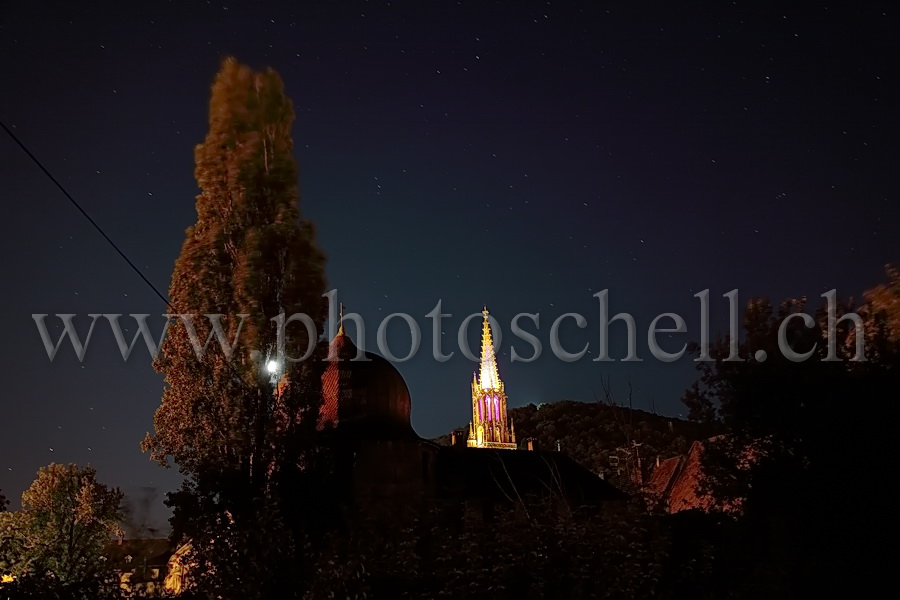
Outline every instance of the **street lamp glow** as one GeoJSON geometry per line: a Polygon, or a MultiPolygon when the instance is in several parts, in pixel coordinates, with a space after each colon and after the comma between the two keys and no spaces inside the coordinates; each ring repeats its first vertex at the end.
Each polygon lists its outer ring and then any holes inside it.
{"type": "Polygon", "coordinates": [[[271,374],[274,374],[278,369],[278,364],[275,360],[271,360],[267,363],[266,367],[267,371],[271,374]]]}

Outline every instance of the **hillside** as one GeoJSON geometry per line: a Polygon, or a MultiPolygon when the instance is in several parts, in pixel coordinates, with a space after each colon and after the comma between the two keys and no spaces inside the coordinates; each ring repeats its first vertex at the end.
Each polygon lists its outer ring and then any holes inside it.
{"type": "MultiPolygon", "coordinates": [[[[555,450],[559,441],[559,449],[597,474],[615,475],[617,461],[620,467],[636,465],[635,453],[624,450],[635,443],[640,444],[637,448],[645,476],[657,457],[662,459],[688,452],[691,442],[709,435],[694,423],[625,407],[611,406],[605,403],[589,403],[566,400],[537,406],[533,404],[508,410],[515,426],[516,438],[523,449],[528,438],[534,438],[537,449],[555,450]]],[[[450,433],[434,439],[438,443],[450,445],[450,433]]],[[[469,428],[465,426],[455,430],[465,438],[469,428]]]]}

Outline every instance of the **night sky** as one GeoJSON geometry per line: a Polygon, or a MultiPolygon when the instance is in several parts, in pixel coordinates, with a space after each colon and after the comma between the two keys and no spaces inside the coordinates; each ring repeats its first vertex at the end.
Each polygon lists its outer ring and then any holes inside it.
{"type": "MultiPolygon", "coordinates": [[[[891,4],[790,6],[736,1],[694,10],[670,2],[654,9],[592,2],[354,2],[216,3],[6,3],[0,11],[0,115],[157,288],[165,292],[194,208],[193,147],[205,138],[210,85],[224,55],[281,73],[297,114],[294,130],[304,214],[315,221],[328,262],[329,287],[367,322],[366,349],[377,351],[374,334],[385,315],[403,311],[417,318],[424,336],[419,356],[398,366],[412,392],[414,428],[428,438],[469,421],[472,364],[459,353],[455,336],[462,318],[487,306],[504,327],[499,367],[512,407],[567,398],[592,401],[608,376],[620,402],[632,385],[634,406],[679,416],[681,393],[696,378],[690,356],[666,365],[649,356],[645,331],[655,315],[674,311],[686,319],[689,333],[660,338],[670,352],[699,336],[699,290],[710,289],[714,333],[727,328],[727,291],[739,288],[741,305],[752,296],[811,298],[835,287],[841,297],[856,296],[883,280],[883,264],[898,261],[898,21],[891,4]],[[627,311],[637,320],[640,363],[598,363],[598,291],[608,288],[612,312],[627,311]],[[543,355],[533,363],[510,363],[510,319],[519,312],[539,313],[543,355]],[[586,330],[566,320],[560,336],[569,351],[592,345],[582,360],[565,364],[550,353],[549,332],[553,319],[568,311],[586,316],[586,330]],[[431,359],[431,312],[440,298],[445,313],[443,350],[457,354],[445,363],[431,359]]],[[[178,473],[157,466],[138,450],[163,388],[143,346],[124,363],[106,323],[99,321],[82,365],[68,342],[50,363],[31,314],[76,313],[84,333],[91,313],[150,313],[159,332],[166,306],[5,133],[0,132],[2,330],[0,408],[0,487],[15,507],[40,466],[53,462],[91,463],[105,483],[122,487],[134,501],[151,500],[159,524],[163,494],[177,486],[178,473]]],[[[390,329],[393,353],[406,354],[409,338],[400,320],[390,329]]],[[[626,355],[623,324],[614,324],[609,351],[618,360],[626,355]]],[[[476,350],[480,326],[475,320],[468,336],[476,350]]],[[[519,339],[516,352],[529,357],[533,350],[519,339]]]]}

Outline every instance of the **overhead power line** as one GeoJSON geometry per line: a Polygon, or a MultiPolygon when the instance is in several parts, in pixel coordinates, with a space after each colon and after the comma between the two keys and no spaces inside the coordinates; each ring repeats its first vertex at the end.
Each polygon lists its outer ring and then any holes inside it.
{"type": "Polygon", "coordinates": [[[25,145],[6,124],[0,121],[0,125],[14,141],[59,189],[77,209],[94,227],[138,275],[156,294],[165,304],[174,310],[170,302],[138,268],[119,247],[106,233],[102,228],[87,212],[29,149],[25,145]]]}

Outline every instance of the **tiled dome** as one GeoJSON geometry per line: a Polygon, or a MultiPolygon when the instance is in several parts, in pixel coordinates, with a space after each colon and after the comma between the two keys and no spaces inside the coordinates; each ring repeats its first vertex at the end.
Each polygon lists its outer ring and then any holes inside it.
{"type": "Polygon", "coordinates": [[[323,403],[320,410],[319,429],[332,427],[343,433],[371,439],[403,439],[417,437],[410,424],[411,403],[408,387],[397,369],[385,358],[369,352],[360,352],[350,338],[341,329],[329,345],[328,365],[322,376],[323,403]]]}

